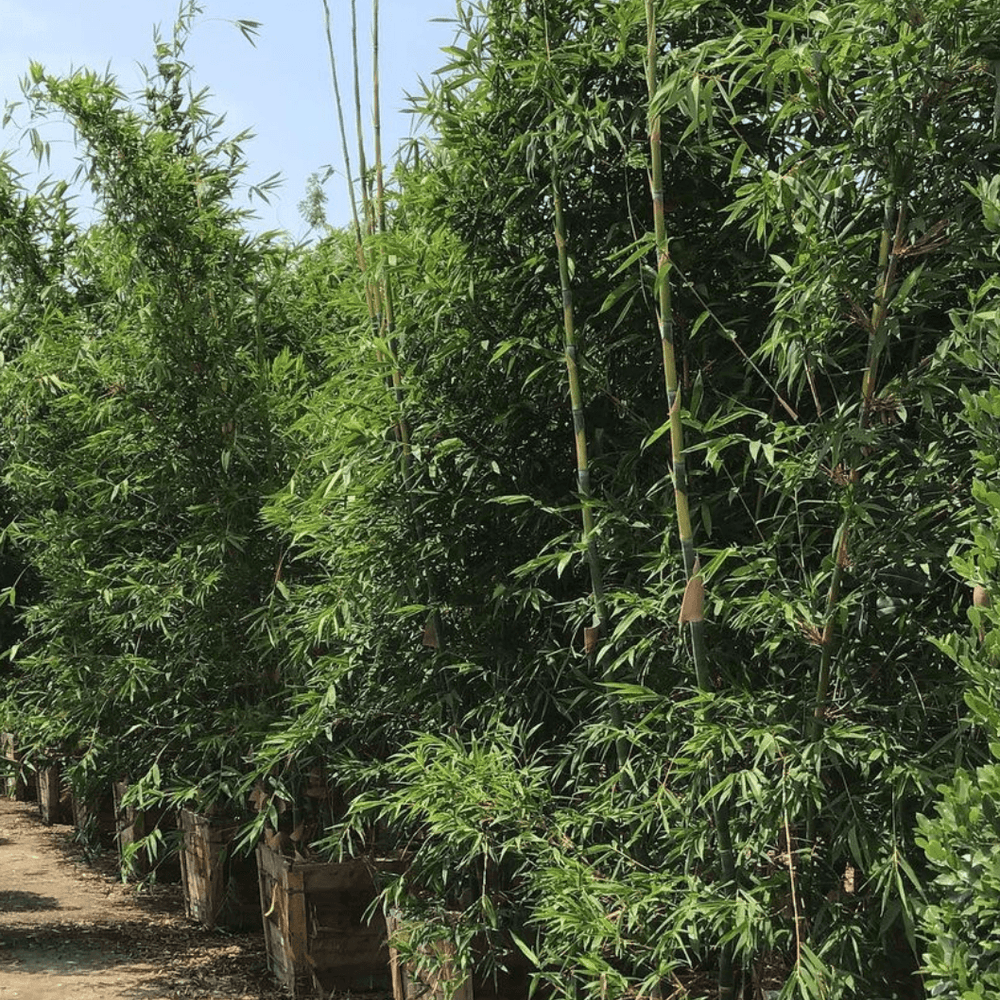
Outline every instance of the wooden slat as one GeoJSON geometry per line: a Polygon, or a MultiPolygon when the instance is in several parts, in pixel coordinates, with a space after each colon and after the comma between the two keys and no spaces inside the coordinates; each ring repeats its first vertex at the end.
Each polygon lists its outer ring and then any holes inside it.
{"type": "Polygon", "coordinates": [[[239,827],[236,823],[181,810],[177,822],[182,834],[182,843],[180,852],[181,872],[187,915],[209,928],[219,925],[240,929],[260,924],[258,904],[260,890],[254,860],[241,857],[227,857],[239,827]]]}

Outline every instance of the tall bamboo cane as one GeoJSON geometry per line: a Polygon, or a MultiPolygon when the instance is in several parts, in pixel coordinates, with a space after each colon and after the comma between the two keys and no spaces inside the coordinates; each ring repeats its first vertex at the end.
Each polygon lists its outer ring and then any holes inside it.
{"type": "MultiPolygon", "coordinates": [[[[373,0],[373,131],[375,139],[375,167],[378,185],[377,215],[368,192],[367,167],[362,120],[356,0],[352,0],[352,44],[354,89],[358,151],[365,225],[363,231],[357,206],[331,27],[331,15],[328,0],[323,0],[330,67],[351,205],[357,257],[364,284],[368,315],[374,336],[385,332],[385,341],[390,355],[391,371],[386,383],[396,402],[398,412],[394,432],[400,447],[401,476],[409,520],[419,540],[423,538],[422,528],[416,515],[412,492],[412,451],[409,427],[403,411],[403,386],[398,361],[388,255],[385,243],[388,228],[384,197],[379,81],[379,0],[373,0]],[[377,249],[381,258],[381,281],[369,269],[363,234],[375,236],[377,226],[377,249]]],[[[442,650],[442,631],[432,586],[428,580],[428,596],[432,609],[425,632],[425,643],[442,650]]],[[[416,601],[416,591],[411,596],[416,601]]]]}
{"type": "Polygon", "coordinates": [[[362,107],[359,61],[357,7],[356,0],[351,0],[352,31],[353,77],[355,108],[355,116],[359,154],[359,167],[362,189],[362,198],[367,230],[371,232],[374,226],[374,218],[371,208],[371,202],[369,190],[368,171],[364,146],[362,107]]]}
{"type": "MultiPolygon", "coordinates": [[[[592,503],[587,434],[579,367],[566,226],[557,157],[552,151],[551,180],[554,217],[554,235],[557,252],[562,304],[565,361],[572,413],[577,472],[577,492],[581,506],[582,540],[585,548],[590,577],[594,624],[585,631],[585,648],[595,674],[600,649],[609,632],[609,618],[605,596],[602,562],[597,541],[592,503]]],[[[608,708],[612,723],[620,732],[622,725],[622,714],[616,698],[608,696],[608,708]]],[[[616,750],[619,766],[624,767],[627,761],[627,750],[623,736],[616,739],[616,750]]],[[[605,680],[611,680],[610,672],[605,671],[605,680]]]]}
{"type": "MultiPolygon", "coordinates": [[[[861,388],[860,426],[864,430],[869,424],[882,354],[884,349],[890,292],[895,284],[899,256],[906,224],[906,207],[895,195],[890,195],[886,200],[879,252],[879,276],[871,314],[866,363],[861,388]]],[[[835,541],[835,557],[827,596],[825,622],[822,634],[820,663],[817,677],[815,703],[809,729],[812,739],[819,738],[828,704],[833,655],[837,644],[836,617],[839,606],[843,576],[849,562],[849,516],[846,512],[841,520],[835,541]]],[[[857,485],[859,477],[856,463],[852,463],[848,481],[852,487],[857,485]]]]}
{"type": "Polygon", "coordinates": [[[381,267],[378,289],[382,310],[381,321],[390,358],[391,368],[390,384],[398,408],[397,435],[401,448],[401,472],[408,499],[410,499],[412,451],[409,426],[404,413],[404,396],[401,372],[399,366],[399,346],[397,342],[393,294],[389,270],[390,263],[387,245],[388,230],[385,203],[384,176],[381,141],[381,115],[379,59],[379,0],[372,1],[373,68],[373,91],[372,120],[374,147],[376,187],[376,200],[373,221],[381,267]]]}
{"type": "MultiPolygon", "coordinates": [[[[364,247],[364,242],[358,208],[353,176],[352,167],[337,69],[337,64],[332,35],[331,14],[328,0],[323,0],[325,33],[327,41],[332,83],[337,114],[351,210],[356,252],[359,268],[363,276],[367,306],[370,319],[375,313],[376,309],[371,284],[367,277],[367,265],[364,247]]],[[[364,185],[363,142],[360,146],[362,161],[362,183],[364,185]]]]}
{"type": "Polygon", "coordinates": [[[372,120],[374,147],[376,187],[376,202],[373,222],[378,238],[378,246],[381,264],[381,279],[379,283],[383,313],[382,319],[392,363],[391,383],[400,410],[399,423],[399,436],[402,447],[402,460],[404,480],[408,480],[411,454],[409,429],[402,412],[403,402],[402,377],[399,369],[394,308],[389,270],[390,263],[386,243],[388,233],[385,199],[381,138],[381,120],[379,54],[379,0],[373,0],[372,6],[373,64],[373,93],[372,120]]]}
{"type": "MultiPolygon", "coordinates": [[[[665,386],[670,425],[672,471],[678,531],[687,582],[681,612],[681,623],[688,626],[698,688],[705,693],[711,689],[702,607],[703,586],[690,516],[682,423],[680,413],[681,397],[676,366],[671,285],[669,280],[670,260],[665,217],[661,136],[661,116],[653,110],[658,81],[656,19],[653,0],[646,0],[647,48],[646,70],[649,105],[649,137],[651,156],[650,182],[657,253],[658,321],[665,386]]],[[[732,847],[728,803],[717,800],[713,805],[721,869],[724,881],[735,889],[735,864],[732,847]]],[[[720,951],[719,976],[719,1000],[734,1000],[735,990],[731,944],[725,944],[720,951]]]]}
{"type": "MultiPolygon", "coordinates": [[[[405,412],[405,401],[399,359],[400,346],[396,329],[389,255],[386,241],[388,233],[381,137],[381,121],[379,40],[380,34],[379,0],[372,0],[373,43],[373,129],[376,187],[375,216],[377,220],[378,245],[380,250],[382,276],[380,287],[385,333],[392,366],[391,382],[398,409],[398,436],[401,448],[401,472],[410,520],[417,539],[422,542],[424,538],[423,526],[416,514],[413,495],[412,450],[409,424],[405,412]]],[[[425,627],[425,643],[441,652],[444,648],[444,637],[435,589],[429,574],[425,574],[426,593],[431,609],[425,627]]]]}

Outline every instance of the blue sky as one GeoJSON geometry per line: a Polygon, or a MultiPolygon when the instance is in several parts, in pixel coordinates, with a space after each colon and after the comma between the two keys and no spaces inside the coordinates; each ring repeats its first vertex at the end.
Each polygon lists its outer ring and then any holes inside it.
{"type": "MultiPolygon", "coordinates": [[[[226,132],[234,133],[250,127],[257,135],[245,148],[251,166],[244,178],[252,184],[280,171],[285,181],[268,205],[253,203],[261,218],[256,227],[285,229],[298,238],[306,232],[297,207],[304,194],[309,174],[330,163],[340,170],[341,156],[325,38],[322,0],[203,0],[204,12],[199,18],[186,51],[194,70],[194,84],[211,90],[210,108],[227,116],[226,132]],[[239,18],[263,22],[255,46],[251,46],[231,22],[239,18]]],[[[55,73],[83,66],[102,71],[109,66],[128,93],[141,89],[140,63],[151,64],[153,26],[158,23],[168,36],[178,13],[178,0],[0,0],[0,103],[20,98],[19,80],[33,58],[55,73]]],[[[419,78],[429,81],[447,57],[439,49],[454,39],[454,26],[431,21],[454,16],[454,0],[381,0],[381,65],[384,151],[388,154],[420,124],[405,112],[405,92],[419,92],[419,78]]],[[[351,99],[350,0],[330,0],[342,94],[351,99]]],[[[75,167],[72,131],[53,121],[39,130],[52,147],[51,166],[42,171],[68,179],[75,167]]],[[[22,108],[0,136],[0,149],[13,151],[17,169],[34,170],[22,132],[27,120],[22,108]]],[[[348,223],[350,208],[341,172],[327,182],[329,222],[338,225],[348,223]]],[[[362,88],[370,89],[370,0],[358,0],[359,42],[363,57],[362,88]]],[[[353,118],[348,119],[349,136],[353,136],[353,118]]]]}

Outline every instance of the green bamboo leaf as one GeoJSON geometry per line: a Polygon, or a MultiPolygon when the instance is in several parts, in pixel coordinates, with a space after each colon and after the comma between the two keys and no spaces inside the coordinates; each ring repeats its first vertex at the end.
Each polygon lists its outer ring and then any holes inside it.
{"type": "Polygon", "coordinates": [[[536,968],[541,968],[541,962],[536,954],[518,935],[511,931],[509,933],[512,940],[519,949],[536,968]]]}
{"type": "Polygon", "coordinates": [[[643,441],[641,446],[643,451],[647,450],[662,437],[671,430],[671,422],[667,420],[648,436],[643,441]]]}

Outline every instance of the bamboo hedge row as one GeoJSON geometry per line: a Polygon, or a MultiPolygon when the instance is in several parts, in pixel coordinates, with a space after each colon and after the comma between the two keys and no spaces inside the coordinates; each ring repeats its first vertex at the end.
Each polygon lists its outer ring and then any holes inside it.
{"type": "MultiPolygon", "coordinates": [[[[200,808],[258,804],[243,841],[310,823],[315,854],[405,847],[411,862],[385,896],[415,918],[427,940],[452,936],[462,968],[527,960],[542,991],[567,998],[653,996],[850,998],[988,995],[995,830],[991,801],[1000,718],[995,695],[996,361],[998,14],[986,1],[713,3],[459,2],[449,62],[418,102],[433,136],[384,175],[380,146],[366,156],[356,55],[357,178],[331,49],[334,93],[355,218],[345,231],[324,225],[318,185],[304,206],[318,238],[297,248],[275,233],[255,237],[232,199],[246,168],[240,145],[190,89],[182,49],[198,7],[187,8],[172,41],[159,40],[145,93],[130,99],[108,75],[53,76],[34,65],[24,88],[29,115],[64,114],[78,130],[97,221],[78,222],[61,182],[26,191],[9,166],[0,170],[0,352],[5,684],[0,719],[39,758],[61,754],[78,782],[128,775],[137,796],[200,808]],[[320,779],[337,792],[320,807],[306,792],[320,779]]],[[[341,28],[337,5],[322,4],[328,34],[341,28]]]]}

